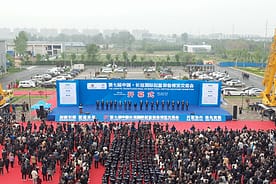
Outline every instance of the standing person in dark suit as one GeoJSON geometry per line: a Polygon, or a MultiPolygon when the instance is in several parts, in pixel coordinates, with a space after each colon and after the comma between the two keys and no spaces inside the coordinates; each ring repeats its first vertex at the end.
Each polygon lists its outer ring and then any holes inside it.
{"type": "Polygon", "coordinates": [[[163,99],[161,103],[162,106],[162,110],[164,110],[165,102],[163,99]]]}
{"type": "Polygon", "coordinates": [[[109,103],[110,105],[110,109],[113,109],[113,103],[112,99],[109,103]]]}
{"type": "Polygon", "coordinates": [[[177,100],[177,110],[181,109],[180,108],[180,102],[181,101],[177,100]]]}
{"type": "Polygon", "coordinates": [[[114,109],[117,110],[117,101],[115,99],[114,104],[114,109]]]}
{"type": "Polygon", "coordinates": [[[143,100],[140,100],[140,109],[142,112],[143,106],[143,100]]]}
{"type": "Polygon", "coordinates": [[[189,103],[190,102],[186,101],[186,111],[188,111],[189,103]]]}
{"type": "Polygon", "coordinates": [[[171,109],[170,108],[170,100],[167,100],[167,110],[171,109]]]}
{"type": "Polygon", "coordinates": [[[102,98],[101,104],[101,108],[103,111],[104,107],[104,100],[102,98]]]}
{"type": "Polygon", "coordinates": [[[125,99],[124,104],[124,110],[127,110],[127,101],[125,99]]]}
{"type": "Polygon", "coordinates": [[[99,110],[99,107],[100,103],[98,99],[96,102],[96,109],[99,110]]]}
{"type": "Polygon", "coordinates": [[[186,101],[182,100],[181,105],[181,110],[184,111],[185,106],[185,102],[186,101]]]}
{"type": "Polygon", "coordinates": [[[130,101],[128,101],[128,110],[132,110],[131,109],[132,102],[130,101]]]}
{"type": "Polygon", "coordinates": [[[109,103],[110,102],[106,101],[106,110],[108,110],[109,103]]]}
{"type": "Polygon", "coordinates": [[[145,105],[146,106],[146,110],[148,110],[148,106],[149,104],[148,100],[146,100],[145,105]]]}
{"type": "Polygon", "coordinates": [[[137,102],[135,100],[134,105],[135,112],[137,109],[137,102]]]}
{"type": "Polygon", "coordinates": [[[156,110],[158,110],[159,106],[159,101],[157,99],[156,104],[156,110]]]}
{"type": "Polygon", "coordinates": [[[152,101],[151,104],[151,110],[154,110],[154,101],[152,101]]]}
{"type": "Polygon", "coordinates": [[[172,102],[172,110],[174,110],[175,104],[174,99],[172,102]]]}
{"type": "Polygon", "coordinates": [[[119,104],[119,110],[122,110],[122,101],[120,99],[119,104]]]}

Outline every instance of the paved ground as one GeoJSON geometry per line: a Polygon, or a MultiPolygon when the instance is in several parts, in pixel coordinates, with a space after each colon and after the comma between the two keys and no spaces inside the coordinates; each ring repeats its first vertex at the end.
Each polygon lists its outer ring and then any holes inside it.
{"type": "Polygon", "coordinates": [[[249,107],[248,109],[247,99],[249,99],[249,103],[252,104],[256,102],[260,102],[261,99],[260,99],[256,97],[246,97],[236,96],[234,97],[225,97],[224,99],[224,103],[220,106],[225,109],[232,114],[233,114],[233,106],[237,105],[239,107],[243,107],[243,110],[241,114],[240,114],[238,110],[238,120],[262,120],[262,117],[264,119],[263,120],[268,120],[268,118],[267,117],[263,117],[260,114],[260,113],[253,110],[253,112],[249,107]]]}

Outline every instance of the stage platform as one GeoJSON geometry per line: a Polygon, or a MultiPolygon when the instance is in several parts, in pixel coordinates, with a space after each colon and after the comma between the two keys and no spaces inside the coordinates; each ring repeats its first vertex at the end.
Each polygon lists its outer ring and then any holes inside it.
{"type": "Polygon", "coordinates": [[[160,121],[164,122],[168,121],[179,122],[224,122],[232,119],[232,115],[228,112],[222,108],[218,107],[210,107],[194,106],[190,105],[188,110],[182,110],[181,107],[178,110],[175,106],[174,111],[170,106],[170,110],[165,107],[163,111],[161,106],[157,110],[155,107],[152,111],[150,105],[146,111],[145,106],[141,111],[139,106],[135,109],[133,106],[129,109],[125,110],[124,105],[122,108],[116,107],[118,108],[101,109],[101,106],[97,109],[96,105],[88,105],[83,107],[82,114],[77,106],[56,107],[48,116],[47,118],[49,121],[66,122],[70,122],[74,121],[79,122],[85,122],[94,121],[95,118],[100,121],[140,121],[160,121]]]}

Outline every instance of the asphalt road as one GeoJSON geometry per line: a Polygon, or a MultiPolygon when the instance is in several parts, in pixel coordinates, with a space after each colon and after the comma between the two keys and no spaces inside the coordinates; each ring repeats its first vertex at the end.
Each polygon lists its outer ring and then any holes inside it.
{"type": "Polygon", "coordinates": [[[228,67],[222,67],[216,66],[216,71],[218,71],[222,72],[227,71],[230,76],[230,77],[234,78],[238,78],[246,84],[246,86],[252,86],[262,89],[264,89],[264,85],[263,87],[262,82],[263,78],[254,74],[249,74],[249,78],[245,80],[242,79],[242,71],[234,68],[228,67]]]}
{"type": "Polygon", "coordinates": [[[31,77],[37,74],[41,74],[46,73],[47,69],[55,67],[53,66],[27,66],[23,68],[22,67],[22,71],[14,73],[4,76],[0,79],[0,83],[1,83],[3,88],[6,89],[8,84],[13,81],[19,80],[19,81],[23,80],[27,80],[31,79],[31,77]]]}

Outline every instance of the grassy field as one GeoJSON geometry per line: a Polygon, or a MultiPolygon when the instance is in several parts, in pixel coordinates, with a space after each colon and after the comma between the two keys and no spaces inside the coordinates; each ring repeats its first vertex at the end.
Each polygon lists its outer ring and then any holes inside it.
{"type": "Polygon", "coordinates": [[[263,68],[248,67],[244,68],[245,67],[241,68],[238,68],[241,70],[255,74],[259,76],[264,76],[265,69],[263,68]]]}

